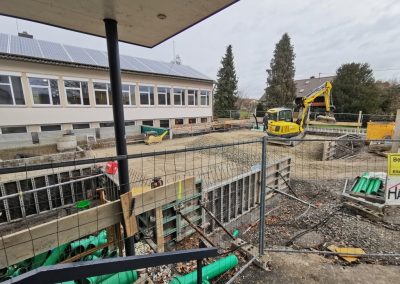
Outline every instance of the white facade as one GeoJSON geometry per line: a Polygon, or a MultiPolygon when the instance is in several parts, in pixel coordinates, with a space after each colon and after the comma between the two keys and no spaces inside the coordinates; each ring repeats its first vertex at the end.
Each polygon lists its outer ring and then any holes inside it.
{"type": "MultiPolygon", "coordinates": [[[[108,70],[100,70],[80,66],[74,67],[61,64],[46,62],[30,62],[19,59],[2,59],[0,62],[0,128],[2,135],[20,133],[26,126],[26,132],[37,132],[46,131],[44,126],[53,125],[60,126],[61,130],[76,129],[75,124],[89,124],[90,128],[98,128],[113,121],[112,108],[110,102],[108,70]]],[[[191,79],[159,75],[122,72],[124,108],[125,120],[131,124],[149,124],[151,120],[154,126],[166,125],[166,120],[171,128],[176,122],[187,124],[195,118],[196,123],[210,122],[212,117],[212,81],[191,79]]]]}

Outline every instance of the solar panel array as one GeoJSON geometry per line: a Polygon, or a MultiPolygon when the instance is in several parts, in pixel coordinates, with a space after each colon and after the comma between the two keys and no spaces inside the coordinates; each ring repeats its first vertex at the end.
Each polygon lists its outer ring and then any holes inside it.
{"type": "MultiPolygon", "coordinates": [[[[4,34],[0,33],[0,53],[4,53],[29,57],[66,62],[95,66],[108,67],[108,60],[107,53],[102,51],[84,48],[45,41],[4,34]]],[[[120,60],[121,69],[125,70],[164,75],[210,80],[211,79],[188,66],[174,64],[124,55],[120,55],[120,60]]]]}

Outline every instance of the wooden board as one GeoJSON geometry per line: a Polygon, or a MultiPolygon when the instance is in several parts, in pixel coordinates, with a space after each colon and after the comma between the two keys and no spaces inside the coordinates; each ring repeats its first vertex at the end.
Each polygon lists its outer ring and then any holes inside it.
{"type": "MultiPolygon", "coordinates": [[[[58,246],[97,232],[100,230],[119,223],[123,221],[123,214],[120,200],[116,200],[105,204],[42,224],[7,235],[0,238],[0,268],[6,267],[52,249],[58,246]]],[[[135,207],[134,212],[136,216],[142,213],[162,206],[176,200],[179,194],[182,198],[193,195],[196,192],[194,178],[190,177],[182,181],[177,182],[153,189],[142,194],[133,195],[135,198],[135,207]]]]}
{"type": "Polygon", "coordinates": [[[13,264],[47,251],[66,243],[73,241],[85,236],[92,234],[121,221],[122,214],[120,202],[118,200],[87,210],[83,211],[42,224],[7,235],[0,238],[0,268],[13,264]]]}
{"type": "Polygon", "coordinates": [[[131,237],[135,235],[138,231],[136,216],[132,211],[133,207],[132,205],[133,203],[133,199],[130,193],[128,193],[120,196],[122,211],[123,211],[124,225],[125,225],[126,237],[131,237]]]}
{"type": "Polygon", "coordinates": [[[162,207],[158,207],[155,209],[156,225],[156,232],[157,252],[159,253],[164,252],[164,239],[163,220],[163,214],[162,207]]]}

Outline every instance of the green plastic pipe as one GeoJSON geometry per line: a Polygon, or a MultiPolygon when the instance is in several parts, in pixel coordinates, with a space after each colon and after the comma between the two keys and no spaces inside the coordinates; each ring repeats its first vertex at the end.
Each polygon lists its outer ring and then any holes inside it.
{"type": "Polygon", "coordinates": [[[27,272],[29,270],[25,267],[19,267],[12,275],[12,277],[15,277],[27,272]]]}
{"type": "Polygon", "coordinates": [[[361,177],[359,177],[357,181],[351,191],[356,192],[358,191],[359,186],[361,182],[361,177]]]}
{"type": "Polygon", "coordinates": [[[71,243],[69,247],[72,256],[74,256],[85,251],[85,250],[93,248],[104,244],[107,243],[107,238],[105,229],[99,233],[97,237],[91,236],[87,238],[76,241],[71,243]]]}
{"type": "Polygon", "coordinates": [[[371,194],[370,193],[372,190],[374,186],[376,179],[371,179],[371,180],[368,185],[367,189],[365,193],[367,194],[371,194]]]}
{"type": "Polygon", "coordinates": [[[359,192],[361,187],[362,187],[366,180],[366,178],[362,176],[363,177],[360,177],[355,187],[354,188],[353,192],[357,193],[358,192],[359,192]]]}
{"type": "Polygon", "coordinates": [[[377,195],[379,189],[381,185],[381,183],[380,179],[376,179],[374,182],[373,186],[369,194],[373,195],[377,195]]]}
{"type": "Polygon", "coordinates": [[[60,260],[65,251],[69,245],[68,243],[66,244],[64,244],[52,250],[49,256],[45,261],[43,264],[43,266],[53,265],[58,263],[60,260]]]}
{"type": "Polygon", "coordinates": [[[33,258],[31,268],[29,269],[35,269],[43,265],[43,264],[46,260],[49,255],[49,251],[46,252],[38,255],[33,258]]]}
{"type": "Polygon", "coordinates": [[[100,258],[96,256],[97,255],[92,254],[87,256],[83,259],[86,261],[96,260],[100,258]]]}
{"type": "Polygon", "coordinates": [[[360,187],[360,188],[358,192],[361,193],[366,193],[367,191],[367,189],[371,181],[372,180],[368,178],[367,177],[365,181],[360,187]]]}
{"type": "MultiPolygon", "coordinates": [[[[235,255],[231,254],[224,258],[222,258],[202,268],[202,274],[205,279],[208,280],[212,279],[235,267],[238,263],[238,259],[235,255]]],[[[178,276],[174,278],[170,282],[170,284],[197,284],[197,270],[190,273],[182,276],[178,276]]]]}
{"type": "Polygon", "coordinates": [[[99,282],[95,282],[97,283],[106,284],[130,284],[134,282],[138,279],[138,275],[137,271],[133,270],[133,271],[120,272],[120,273],[109,275],[111,276],[99,282]]]}

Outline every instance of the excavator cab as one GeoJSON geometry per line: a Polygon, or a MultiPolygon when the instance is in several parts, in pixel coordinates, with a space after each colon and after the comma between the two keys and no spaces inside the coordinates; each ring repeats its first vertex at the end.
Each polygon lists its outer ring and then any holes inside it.
{"type": "Polygon", "coordinates": [[[286,137],[287,138],[297,136],[301,131],[299,125],[293,122],[293,113],[292,109],[286,108],[275,108],[267,110],[268,118],[268,128],[267,133],[272,136],[286,137]]]}

